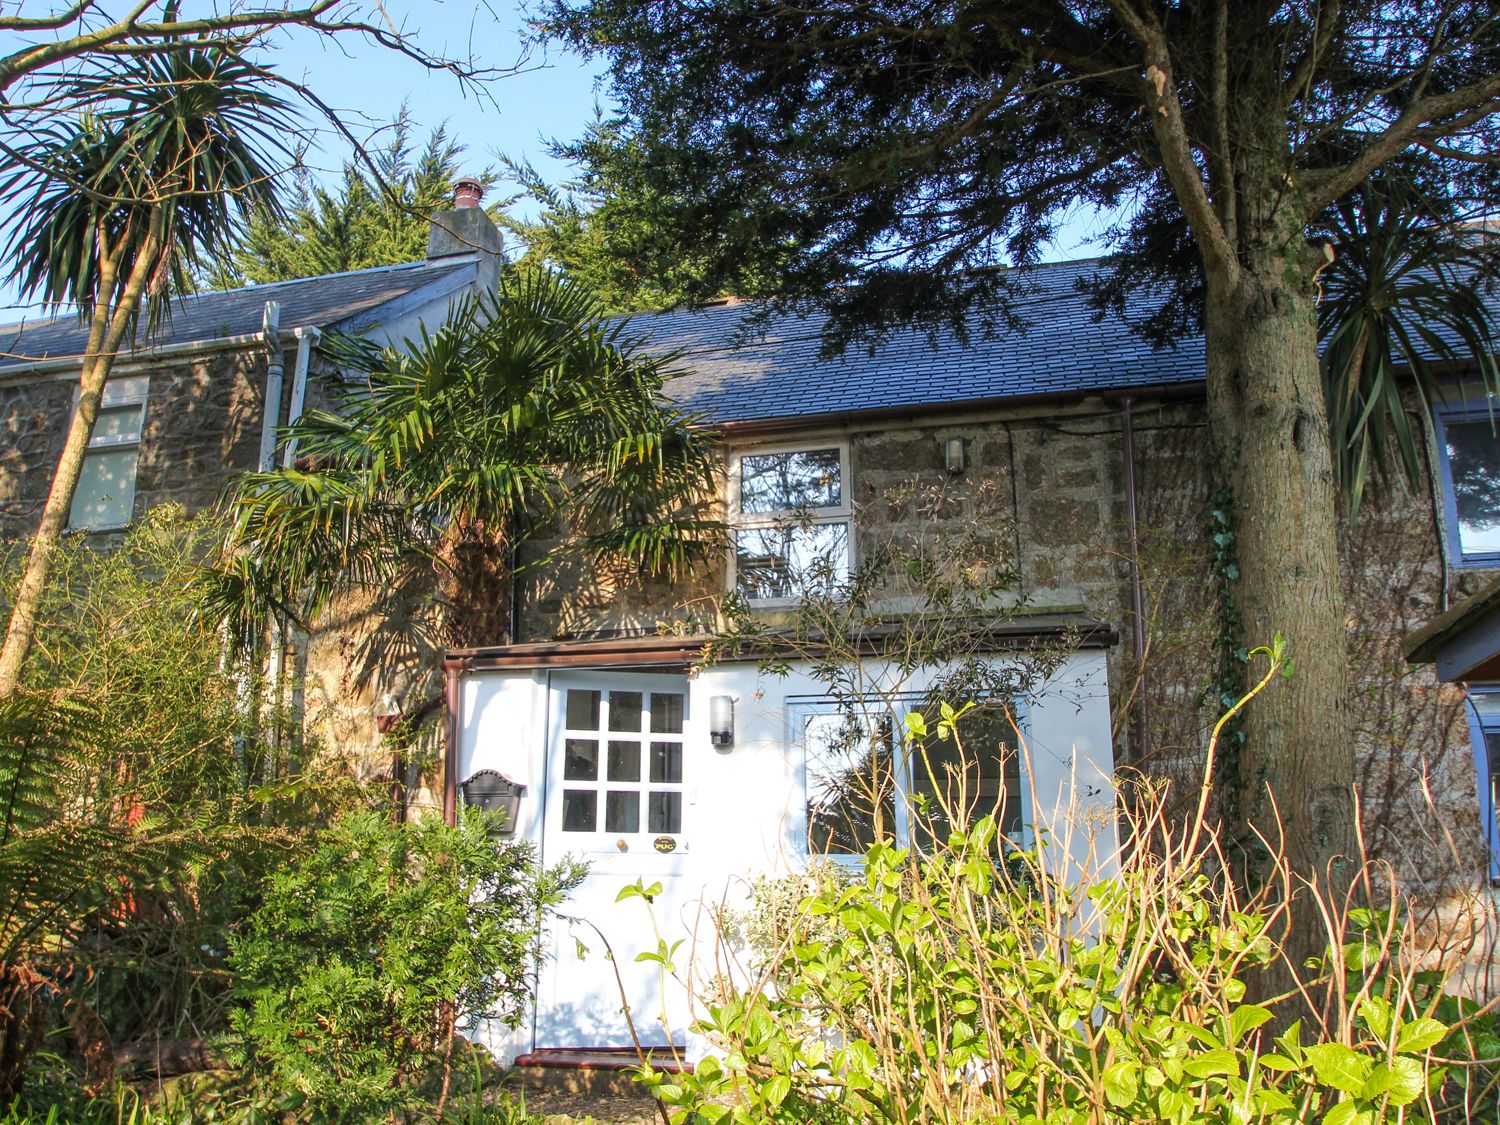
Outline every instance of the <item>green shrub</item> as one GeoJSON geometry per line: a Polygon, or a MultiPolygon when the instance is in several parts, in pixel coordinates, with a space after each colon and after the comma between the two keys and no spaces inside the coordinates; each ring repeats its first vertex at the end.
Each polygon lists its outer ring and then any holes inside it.
{"type": "MultiPolygon", "coordinates": [[[[718,1050],[690,1075],[641,1074],[681,1123],[831,1122],[1080,1125],[1149,1121],[1185,1125],[1369,1125],[1390,1121],[1472,1120],[1494,1096],[1488,1072],[1462,1063],[1500,1041],[1468,1009],[1443,994],[1444,975],[1424,963],[1424,950],[1392,891],[1374,908],[1390,872],[1368,871],[1356,887],[1364,905],[1329,900],[1314,886],[1298,885],[1280,860],[1275,882],[1251,897],[1236,888],[1202,804],[1190,826],[1168,821],[1162,793],[1142,788],[1131,801],[1130,849],[1101,857],[1083,824],[1057,824],[1040,847],[1023,850],[999,835],[994,816],[963,817],[963,806],[910,812],[928,819],[922,851],[875,842],[856,876],[814,865],[795,910],[778,894],[763,895],[758,920],[738,932],[751,936],[750,961],[714,976],[696,1029],[718,1050]],[[1315,901],[1327,921],[1328,953],[1321,964],[1289,966],[1275,939],[1286,888],[1315,901]],[[1247,995],[1290,971],[1300,990],[1252,1001],[1247,995]]],[[[963,711],[945,710],[937,735],[956,738],[963,711]]],[[[910,733],[917,743],[929,733],[916,716],[910,733]]]]}
{"type": "MultiPolygon", "coordinates": [[[[0,879],[0,1100],[21,1091],[30,1054],[60,1025],[69,1028],[69,1041],[51,1041],[95,1083],[106,1080],[112,1048],[136,1040],[196,1036],[225,1030],[230,989],[224,961],[231,927],[251,908],[264,872],[298,844],[309,822],[349,787],[313,782],[268,708],[250,722],[236,681],[221,670],[221,640],[196,620],[191,581],[219,536],[215,521],[164,507],[153,510],[106,550],[93,537],[71,536],[55,559],[23,691],[0,712],[0,879]]],[[[13,590],[20,559],[14,546],[0,561],[0,602],[13,590]]]]}
{"type": "Polygon", "coordinates": [[[356,813],[341,819],[299,864],[275,874],[245,936],[235,942],[231,961],[244,1009],[233,1018],[252,1066],[275,1086],[302,1094],[316,1111],[331,1119],[351,1119],[413,1103],[451,1056],[454,1029],[484,1018],[517,1024],[530,997],[543,914],[583,877],[572,864],[540,872],[530,845],[497,841],[485,816],[467,809],[457,828],[429,820],[394,825],[371,813],[356,813]]]}
{"type": "Polygon", "coordinates": [[[1383,1120],[1426,1120],[1424,1105],[1446,1075],[1429,1057],[1449,1036],[1449,1026],[1427,1015],[1391,975],[1359,979],[1345,1020],[1314,1032],[1301,1020],[1276,1035],[1273,1005],[1246,1002],[1246,981],[1277,954],[1262,913],[1240,910],[1208,877],[1141,853],[1113,878],[1099,878],[1081,895],[1053,881],[1042,895],[1017,886],[994,860],[995,823],[984,817],[924,855],[876,843],[856,881],[820,874],[769,968],[777,988],[748,987],[711,998],[699,1028],[724,1054],[701,1062],[693,1076],[649,1075],[647,1080],[675,1111],[674,1120],[754,1122],[1008,1122],[1056,1125],[1138,1122],[1366,1125],[1383,1120]]]}

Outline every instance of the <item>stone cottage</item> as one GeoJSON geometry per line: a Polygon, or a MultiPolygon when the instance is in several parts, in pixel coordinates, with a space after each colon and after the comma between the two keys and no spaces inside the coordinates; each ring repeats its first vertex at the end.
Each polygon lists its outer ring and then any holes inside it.
{"type": "MultiPolygon", "coordinates": [[[[845,786],[852,742],[861,769],[887,755],[890,831],[904,843],[918,837],[902,806],[934,785],[889,732],[922,706],[946,662],[933,658],[917,672],[889,657],[864,660],[858,711],[817,667],[826,654],[788,645],[773,675],[749,652],[701,658],[725,624],[724,599],[788,630],[809,590],[879,559],[899,570],[932,543],[954,543],[1006,572],[1004,627],[949,636],[1003,673],[1048,646],[1065,654],[1008,693],[1023,753],[1017,769],[1003,736],[973,774],[979,791],[1009,796],[1006,827],[1026,831],[1089,815],[1108,838],[1117,772],[1129,768],[1195,787],[1214,706],[1218,601],[1212,562],[1202,341],[1154,351],[1119,320],[1095,320],[1077,284],[1102,264],[1078,261],[1030,269],[1017,309],[1026,331],[971,340],[906,332],[828,360],[817,319],[777,318],[744,333],[754,308],[736,302],[645,318],[656,346],[680,356],[666,393],[721,435],[725,457],[721,502],[732,542],[695,584],[670,586],[563,564],[528,571],[516,601],[515,644],[449,653],[446,808],[496,780],[523,786],[513,827],[551,859],[583,854],[593,870],[574,910],[609,939],[615,959],[578,960],[571,932],[558,932],[530,1027],[489,1037],[498,1055],[626,1046],[615,966],[637,1015],[663,1009],[651,965],[627,968],[653,941],[635,903],[614,904],[619,888],[638,879],[662,885],[655,907],[671,938],[701,934],[708,907],[756,872],[795,871],[813,855],[840,861],[868,839],[876,802],[852,799],[845,786]]],[[[1360,788],[1368,847],[1438,902],[1449,886],[1475,887],[1494,871],[1494,822],[1482,720],[1460,691],[1405,663],[1402,639],[1500,566],[1500,448],[1483,402],[1456,383],[1429,450],[1430,479],[1415,489],[1386,486],[1342,532],[1360,788]]],[[[872,607],[905,622],[921,604],[898,573],[872,607]]],[[[686,1027],[687,994],[676,991],[666,1031],[646,1018],[636,1030],[657,1041],[686,1027]]]]}
{"type": "MultiPolygon", "coordinates": [[[[691,937],[708,904],[753,874],[797,871],[814,854],[847,863],[876,829],[916,840],[906,797],[936,791],[937,775],[903,758],[901,725],[958,666],[985,671],[969,683],[990,750],[964,763],[977,795],[1005,805],[1004,830],[1021,838],[1069,818],[1086,820],[1101,848],[1114,834],[1114,780],[1124,768],[1196,785],[1220,652],[1207,522],[1211,508],[1201,340],[1153,351],[1119,319],[1096,320],[1077,286],[1100,262],[1072,262],[1029,269],[1017,309],[1026,330],[971,339],[906,332],[828,360],[817,319],[778,318],[745,333],[753,307],[733,302],[639,319],[681,372],[665,391],[722,438],[721,513],[731,532],[721,559],[684,585],[595,569],[573,556],[524,569],[514,600],[513,644],[448,653],[443,766],[425,795],[451,816],[459,803],[503,788],[515,800],[512,830],[550,858],[581,854],[594,870],[572,909],[611,942],[614,961],[576,958],[571,933],[558,931],[531,1020],[519,1033],[475,1029],[504,1058],[545,1049],[617,1047],[629,1041],[613,976],[620,966],[636,1013],[659,1010],[653,974],[632,962],[647,929],[615,896],[626,882],[662,883],[656,910],[670,934],[691,937]],[[795,629],[799,608],[880,567],[850,657],[862,662],[858,708],[819,671],[827,650],[785,649],[775,675],[748,648],[704,664],[704,650],[734,620],[795,629]],[[984,614],[947,622],[938,654],[902,667],[876,632],[904,628],[929,610],[914,560],[938,556],[964,580],[994,585],[984,614]],[[849,789],[850,762],[879,773],[875,793],[849,789]]],[[[1438,898],[1446,881],[1471,886],[1494,873],[1495,832],[1485,731],[1490,705],[1405,664],[1402,640],[1500,567],[1500,447],[1484,406],[1456,385],[1429,447],[1429,479],[1416,489],[1382,488],[1343,536],[1361,792],[1369,846],[1438,898]]],[[[318,334],[336,328],[394,342],[442,319],[457,296],[494,285],[499,237],[474,205],[437,215],[427,261],[184,299],[164,335],[123,358],[111,383],[74,513],[75,527],[104,533],[163,500],[209,506],[232,474],[296,456],[276,445],[276,430],[319,394],[318,334]]],[[[0,532],[26,534],[44,496],[70,403],[80,332],[67,319],[0,328],[0,532]]],[[[351,692],[340,663],[354,628],[336,624],[299,651],[291,673],[311,724],[330,745],[357,751],[378,747],[371,698],[351,692]]],[[[681,1038],[686,994],[675,999],[670,1029],[642,1026],[646,1039],[681,1038]]],[[[522,562],[540,561],[555,544],[532,540],[522,562]]],[[[390,769],[390,756],[361,755],[368,769],[390,769]]]]}

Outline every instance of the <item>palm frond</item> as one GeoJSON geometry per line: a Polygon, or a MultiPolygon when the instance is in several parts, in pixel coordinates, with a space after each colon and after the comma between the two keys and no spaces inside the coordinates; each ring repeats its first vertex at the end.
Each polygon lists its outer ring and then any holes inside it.
{"type": "Polygon", "coordinates": [[[723,527],[698,509],[716,491],[717,455],[711,439],[660,398],[669,363],[646,351],[646,338],[604,315],[600,302],[580,287],[544,270],[507,270],[495,296],[460,301],[444,324],[384,350],[334,336],[331,343],[348,379],[333,412],[311,412],[285,435],[297,441],[305,466],[244,477],[231,504],[236,520],[225,564],[205,590],[205,612],[243,639],[253,636],[266,611],[312,615],[343,591],[409,585],[412,565],[426,565],[434,583],[461,583],[479,545],[492,572],[504,569],[520,543],[544,528],[556,542],[559,520],[570,528],[576,548],[626,560],[648,571],[682,570],[722,543],[723,527]]]}
{"type": "Polygon", "coordinates": [[[1324,277],[1324,296],[1319,308],[1323,374],[1335,471],[1351,514],[1358,511],[1371,476],[1417,482],[1423,471],[1421,423],[1430,423],[1431,406],[1445,395],[1444,376],[1455,371],[1470,371],[1486,395],[1500,393],[1496,335],[1484,294],[1494,283],[1500,260],[1500,243],[1483,231],[1437,225],[1427,218],[1416,190],[1398,181],[1371,182],[1330,210],[1327,233],[1333,240],[1337,256],[1324,277]]]}

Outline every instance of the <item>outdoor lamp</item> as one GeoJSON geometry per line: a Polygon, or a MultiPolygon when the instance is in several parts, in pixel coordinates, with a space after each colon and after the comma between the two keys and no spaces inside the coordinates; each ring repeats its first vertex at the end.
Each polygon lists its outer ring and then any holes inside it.
{"type": "Polygon", "coordinates": [[[525,795],[526,786],[512,781],[496,771],[487,769],[476,772],[460,786],[465,805],[478,808],[490,813],[500,813],[503,818],[498,829],[500,835],[513,835],[517,824],[520,800],[525,795]]]}
{"type": "Polygon", "coordinates": [[[957,475],[963,473],[965,466],[965,457],[964,442],[961,437],[953,437],[945,440],[944,445],[944,455],[946,472],[951,475],[957,475]]]}
{"type": "Polygon", "coordinates": [[[712,745],[717,748],[726,749],[734,746],[734,697],[727,695],[715,695],[710,698],[709,715],[710,736],[712,745]]]}

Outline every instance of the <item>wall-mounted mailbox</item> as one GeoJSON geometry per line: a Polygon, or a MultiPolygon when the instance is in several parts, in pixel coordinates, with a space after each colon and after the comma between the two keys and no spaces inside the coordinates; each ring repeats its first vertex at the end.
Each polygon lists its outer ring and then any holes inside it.
{"type": "Polygon", "coordinates": [[[503,820],[498,832],[502,835],[513,835],[517,824],[520,801],[525,794],[527,786],[512,781],[496,771],[487,769],[476,772],[460,786],[465,804],[488,812],[501,814],[503,820]]]}

